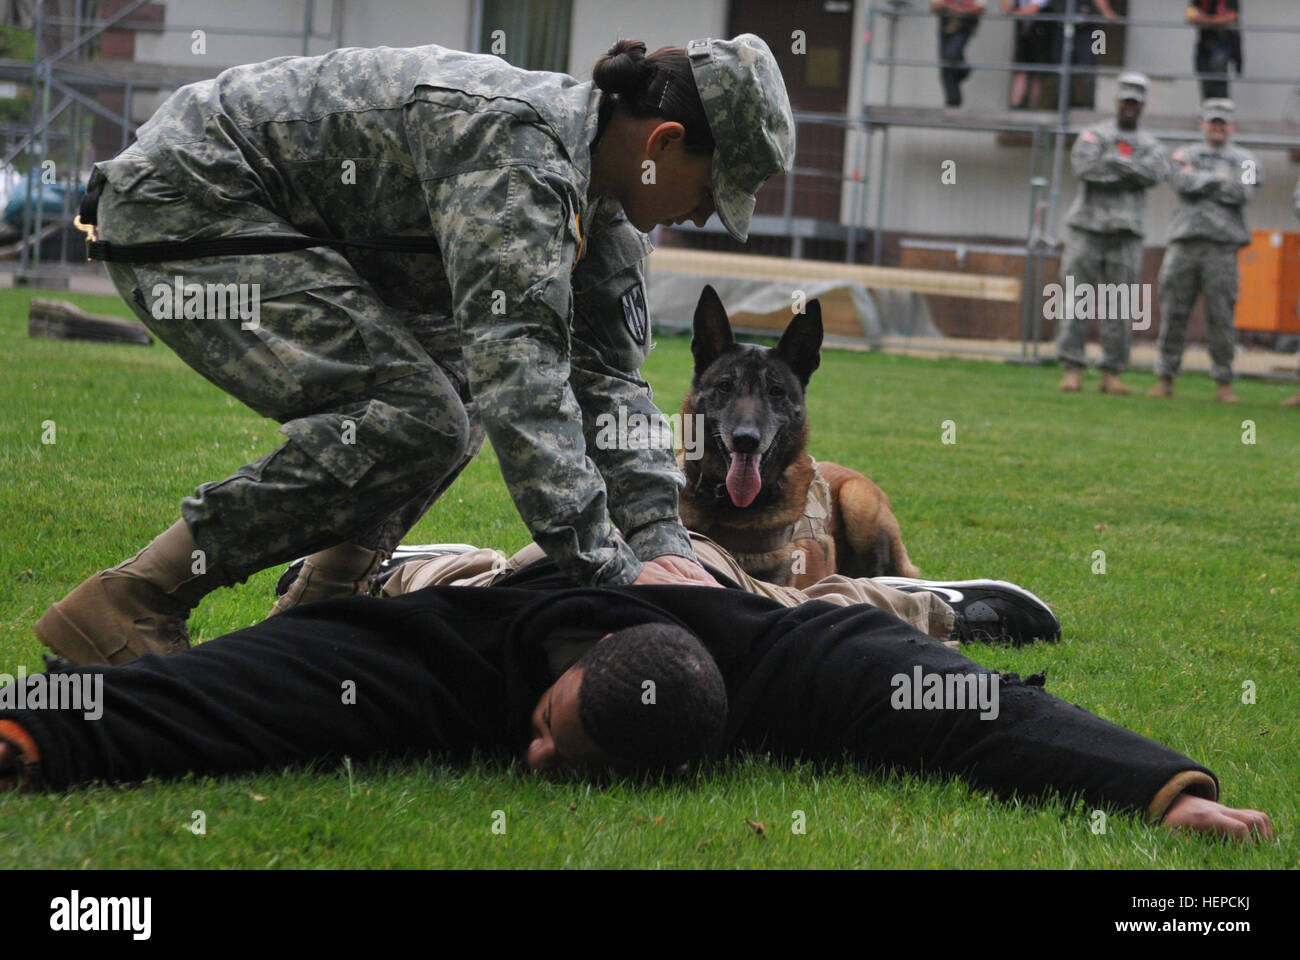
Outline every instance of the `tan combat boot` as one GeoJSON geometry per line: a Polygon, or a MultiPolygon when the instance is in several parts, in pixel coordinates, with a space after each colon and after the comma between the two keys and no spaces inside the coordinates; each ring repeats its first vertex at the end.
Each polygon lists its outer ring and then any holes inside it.
{"type": "Polygon", "coordinates": [[[1216,402],[1228,404],[1235,404],[1240,402],[1240,398],[1235,393],[1232,389],[1230,383],[1219,383],[1214,398],[1216,402]]]}
{"type": "Polygon", "coordinates": [[[1076,367],[1067,367],[1058,388],[1062,392],[1079,392],[1082,387],[1082,368],[1076,367]]]}
{"type": "Polygon", "coordinates": [[[1127,396],[1130,392],[1129,388],[1122,383],[1116,375],[1104,370],[1101,375],[1101,381],[1099,387],[1101,393],[1119,396],[1127,396]]]}
{"type": "Polygon", "coordinates": [[[1294,395],[1281,401],[1281,405],[1285,407],[1300,407],[1300,391],[1294,395]]]}
{"type": "Polygon", "coordinates": [[[1172,398],[1174,394],[1172,380],[1168,378],[1163,377],[1158,379],[1155,385],[1148,391],[1147,396],[1154,398],[1172,398]]]}
{"type": "Polygon", "coordinates": [[[271,616],[282,613],[299,605],[344,596],[369,595],[372,578],[384,559],[384,553],[352,544],[341,544],[312,555],[305,559],[294,581],[271,609],[271,616]]]}
{"type": "Polygon", "coordinates": [[[128,561],[90,577],[53,606],[33,625],[40,642],[75,664],[121,664],[147,653],[167,655],[189,647],[186,621],[189,613],[208,592],[235,580],[202,554],[184,521],[180,520],[128,561]]]}

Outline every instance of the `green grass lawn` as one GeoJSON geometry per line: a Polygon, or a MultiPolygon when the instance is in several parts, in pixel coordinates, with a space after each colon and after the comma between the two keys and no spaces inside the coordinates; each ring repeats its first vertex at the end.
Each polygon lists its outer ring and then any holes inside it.
{"type": "MultiPolygon", "coordinates": [[[[829,351],[812,383],[813,453],[869,473],[890,495],[912,558],[930,577],[1002,577],[1025,585],[1054,603],[1065,627],[1062,643],[1018,649],[978,647],[966,651],[983,665],[1023,673],[1048,671],[1048,690],[1191,756],[1218,773],[1225,803],[1269,811],[1280,840],[1251,847],[1174,834],[1119,814],[1097,835],[1082,804],[1007,805],[957,782],[771,763],[762,756],[729,762],[689,785],[593,787],[537,781],[520,767],[491,761],[460,770],[432,760],[348,765],[43,796],[0,796],[0,867],[506,867],[1296,867],[1300,711],[1300,415],[1277,407],[1283,388],[1245,381],[1239,408],[1214,405],[1208,378],[1187,376],[1173,402],[1110,397],[1056,393],[1058,370],[829,351]],[[206,815],[205,835],[188,829],[197,809],[206,815]],[[506,834],[491,832],[496,810],[506,812],[506,834]],[[805,813],[806,834],[790,831],[795,810],[805,813]],[[946,420],[955,423],[956,444],[940,442],[946,420]],[[1253,421],[1256,443],[1242,443],[1245,420],[1253,421]],[[1255,704],[1242,703],[1244,682],[1255,684],[1255,704]]],[[[26,334],[27,290],[0,290],[0,668],[40,667],[33,620],[87,575],[128,557],[177,518],[181,497],[275,447],[277,429],[191,372],[167,349],[30,340],[26,334]],[[40,442],[46,420],[56,422],[56,444],[40,442]]],[[[466,541],[513,550],[528,541],[488,449],[410,535],[412,541],[466,541]]],[[[205,640],[265,616],[278,571],[265,571],[240,587],[208,597],[191,620],[191,634],[205,640]]],[[[664,409],[675,410],[691,373],[687,342],[667,338],[656,347],[645,370],[664,409]]],[[[66,296],[97,312],[129,315],[114,297],[66,296]]],[[[1152,377],[1134,373],[1127,381],[1144,392],[1152,377]]]]}

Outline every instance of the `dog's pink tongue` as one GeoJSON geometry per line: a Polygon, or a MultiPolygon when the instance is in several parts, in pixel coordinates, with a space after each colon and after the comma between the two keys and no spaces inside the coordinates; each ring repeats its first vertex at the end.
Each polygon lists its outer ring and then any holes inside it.
{"type": "Polygon", "coordinates": [[[747,454],[733,452],[726,480],[726,486],[733,504],[738,507],[747,507],[757,496],[761,488],[761,482],[759,470],[761,458],[760,454],[747,454]]]}

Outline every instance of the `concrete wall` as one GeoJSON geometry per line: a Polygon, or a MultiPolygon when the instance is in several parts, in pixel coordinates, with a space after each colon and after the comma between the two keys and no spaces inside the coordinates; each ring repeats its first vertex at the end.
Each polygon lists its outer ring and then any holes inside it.
{"type": "MultiPolygon", "coordinates": [[[[343,46],[382,46],[405,47],[432,43],[462,49],[471,49],[477,39],[474,35],[474,0],[345,0],[342,20],[343,46]]],[[[329,0],[318,0],[318,4],[329,0]]]]}
{"type": "MultiPolygon", "coordinates": [[[[270,3],[260,0],[225,0],[215,7],[209,0],[166,0],[165,23],[170,26],[191,26],[205,31],[203,54],[196,53],[194,32],[170,29],[161,32],[139,31],[135,37],[135,60],[145,62],[178,65],[211,64],[216,72],[226,67],[289,55],[301,55],[303,51],[301,36],[304,14],[304,0],[286,0],[270,3]],[[299,35],[292,37],[220,34],[214,31],[219,27],[292,31],[299,35]]],[[[138,123],[148,119],[168,96],[169,92],[137,93],[132,97],[132,118],[138,123]]],[[[329,0],[317,0],[314,6],[314,32],[325,35],[332,32],[331,18],[333,5],[329,0]]],[[[314,40],[309,41],[308,52],[313,55],[327,52],[331,45],[328,41],[314,40]]]]}
{"type": "Polygon", "coordinates": [[[631,0],[573,0],[573,26],[568,73],[581,79],[588,79],[595,60],[617,39],[639,39],[646,43],[649,51],[665,45],[683,46],[691,39],[708,36],[721,36],[726,24],[727,0],[657,0],[651,4],[631,0]]]}
{"type": "MultiPolygon", "coordinates": [[[[664,45],[682,45],[694,37],[720,35],[726,27],[727,0],[662,0],[654,5],[625,0],[573,0],[569,72],[585,80],[597,58],[618,38],[643,39],[651,50],[664,45]]],[[[341,18],[342,46],[412,46],[431,43],[471,50],[477,42],[475,23],[477,0],[344,0],[341,18]]],[[[216,7],[208,0],[167,0],[166,19],[169,24],[218,25],[301,31],[304,13],[303,0],[226,0],[216,7]]],[[[299,37],[231,36],[208,32],[204,60],[219,68],[303,52],[299,37]]],[[[193,64],[195,60],[190,32],[138,33],[135,59],[156,63],[193,64]]],[[[320,35],[334,32],[332,0],[317,0],[314,6],[314,31],[320,35]]],[[[133,111],[137,123],[147,119],[167,95],[137,94],[133,111]]],[[[307,48],[312,55],[329,51],[329,41],[311,39],[307,48]]]]}
{"type": "MultiPolygon", "coordinates": [[[[165,23],[169,26],[191,25],[206,29],[206,53],[201,55],[203,60],[223,66],[260,61],[278,56],[302,54],[302,45],[300,37],[276,37],[251,35],[223,35],[212,31],[220,27],[290,31],[300,32],[303,26],[304,0],[283,0],[276,2],[261,0],[223,0],[218,5],[206,0],[166,0],[165,23]]],[[[155,63],[191,65],[201,56],[192,52],[192,33],[169,29],[163,32],[137,32],[135,59],[155,63]]],[[[332,4],[327,0],[319,0],[314,4],[315,28],[316,33],[329,33],[332,4]]],[[[313,54],[326,52],[330,45],[323,41],[312,41],[308,51],[313,54]]]]}

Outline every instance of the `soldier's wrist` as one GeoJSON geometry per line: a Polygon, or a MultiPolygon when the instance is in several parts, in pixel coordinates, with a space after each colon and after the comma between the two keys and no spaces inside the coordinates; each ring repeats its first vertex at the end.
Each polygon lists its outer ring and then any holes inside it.
{"type": "Polygon", "coordinates": [[[643,564],[623,538],[614,533],[610,543],[614,548],[612,557],[593,571],[586,579],[589,584],[595,586],[618,586],[631,584],[640,576],[643,564]]]}
{"type": "Polygon", "coordinates": [[[651,560],[659,556],[671,555],[693,560],[697,560],[689,535],[678,518],[673,517],[647,523],[625,534],[626,540],[637,558],[643,562],[651,560]]]}

